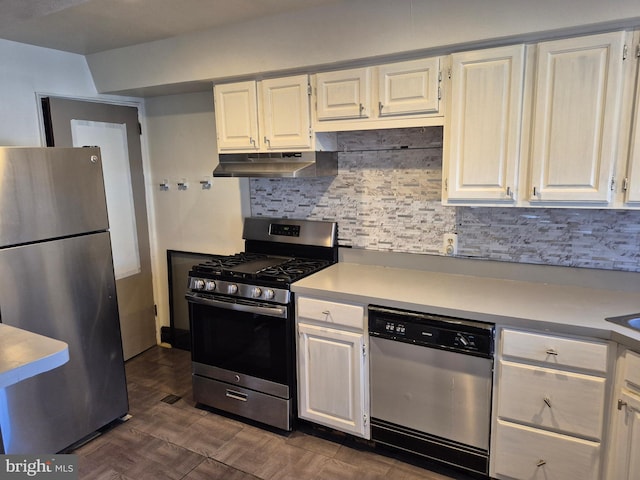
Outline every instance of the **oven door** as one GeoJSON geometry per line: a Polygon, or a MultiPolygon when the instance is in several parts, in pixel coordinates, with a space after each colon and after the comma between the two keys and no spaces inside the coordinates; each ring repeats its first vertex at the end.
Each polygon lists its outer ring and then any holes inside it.
{"type": "Polygon", "coordinates": [[[207,294],[189,293],[187,296],[192,337],[192,358],[194,375],[205,377],[286,399],[290,398],[293,390],[294,368],[293,318],[287,306],[269,304],[251,301],[246,301],[207,294]]]}

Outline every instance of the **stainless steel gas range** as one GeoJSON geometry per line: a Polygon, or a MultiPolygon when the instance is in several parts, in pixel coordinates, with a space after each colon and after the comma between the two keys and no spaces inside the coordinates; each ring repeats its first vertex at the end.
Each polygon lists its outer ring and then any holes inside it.
{"type": "Polygon", "coordinates": [[[214,256],[207,262],[194,266],[189,273],[189,290],[187,294],[192,340],[192,374],[194,399],[199,403],[285,430],[292,430],[296,405],[294,315],[294,299],[289,285],[338,261],[337,224],[333,222],[260,218],[245,218],[243,233],[245,252],[227,256],[214,256]]]}

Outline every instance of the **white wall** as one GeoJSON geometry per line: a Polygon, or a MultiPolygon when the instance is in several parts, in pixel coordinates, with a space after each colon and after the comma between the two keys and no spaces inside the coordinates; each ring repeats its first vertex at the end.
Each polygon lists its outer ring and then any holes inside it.
{"type": "Polygon", "coordinates": [[[96,97],[97,93],[84,56],[7,41],[0,39],[0,145],[11,146],[44,146],[41,134],[41,122],[38,111],[36,92],[63,96],[96,97]]]}
{"type": "Polygon", "coordinates": [[[156,256],[154,278],[158,280],[155,290],[159,325],[169,325],[169,314],[166,251],[171,250],[223,254],[232,254],[243,250],[242,231],[242,217],[249,214],[248,179],[212,179],[212,171],[218,161],[214,120],[212,91],[206,92],[150,98],[146,102],[146,124],[151,162],[151,186],[155,224],[156,256]],[[212,188],[203,190],[199,182],[206,177],[212,180],[212,188]],[[184,178],[188,181],[188,190],[178,190],[176,183],[184,178]],[[169,190],[163,192],[158,185],[165,179],[169,180],[169,190]]]}
{"type": "Polygon", "coordinates": [[[465,44],[488,41],[498,42],[515,37],[534,37],[542,32],[574,31],[619,25],[637,25],[640,20],[640,2],[635,0],[406,0],[348,0],[301,11],[296,11],[177,37],[89,55],[88,61],[99,92],[116,92],[176,84],[307,68],[382,56],[458,48],[465,44]]]}
{"type": "Polygon", "coordinates": [[[242,249],[241,236],[242,207],[249,203],[241,201],[242,192],[247,190],[246,181],[216,179],[211,190],[202,191],[198,182],[199,178],[209,175],[217,162],[212,101],[211,93],[154,98],[148,101],[149,114],[142,99],[97,94],[84,56],[7,41],[0,39],[0,145],[17,146],[44,146],[37,94],[41,94],[137,105],[143,117],[143,152],[149,212],[155,301],[159,308],[158,326],[169,325],[167,288],[166,249],[201,251],[211,253],[233,253],[242,249]],[[167,177],[172,180],[172,189],[165,194],[156,196],[159,192],[155,188],[160,179],[167,177]],[[188,177],[192,184],[186,192],[176,192],[175,181],[184,176],[188,177]]]}

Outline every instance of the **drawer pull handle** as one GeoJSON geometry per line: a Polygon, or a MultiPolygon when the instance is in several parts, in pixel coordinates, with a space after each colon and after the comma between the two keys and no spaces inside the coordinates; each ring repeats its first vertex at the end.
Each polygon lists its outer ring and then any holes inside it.
{"type": "Polygon", "coordinates": [[[544,466],[546,463],[546,461],[542,459],[538,460],[538,461],[536,465],[538,467],[544,466]]]}
{"type": "Polygon", "coordinates": [[[547,349],[546,352],[547,355],[552,355],[557,356],[558,354],[558,352],[554,349],[547,349]]]}
{"type": "Polygon", "coordinates": [[[551,408],[551,401],[549,397],[544,397],[544,399],[543,399],[545,404],[550,408],[551,408]]]}
{"type": "Polygon", "coordinates": [[[226,391],[226,396],[232,399],[246,402],[247,400],[248,395],[240,392],[228,389],[226,391]]]}
{"type": "Polygon", "coordinates": [[[627,406],[628,405],[627,402],[620,399],[618,399],[617,405],[617,409],[620,410],[622,410],[622,408],[627,406]]]}

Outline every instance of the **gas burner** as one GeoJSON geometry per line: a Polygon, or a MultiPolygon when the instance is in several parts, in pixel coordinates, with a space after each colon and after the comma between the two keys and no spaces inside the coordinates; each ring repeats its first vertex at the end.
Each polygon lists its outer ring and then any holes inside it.
{"type": "Polygon", "coordinates": [[[302,259],[294,258],[283,264],[265,269],[258,274],[259,279],[290,283],[321,269],[330,264],[331,262],[322,260],[308,259],[302,259]]]}
{"type": "Polygon", "coordinates": [[[269,282],[290,283],[329,265],[330,261],[323,260],[292,258],[244,252],[228,256],[218,256],[193,267],[193,271],[201,275],[231,279],[258,279],[269,282]]]}

